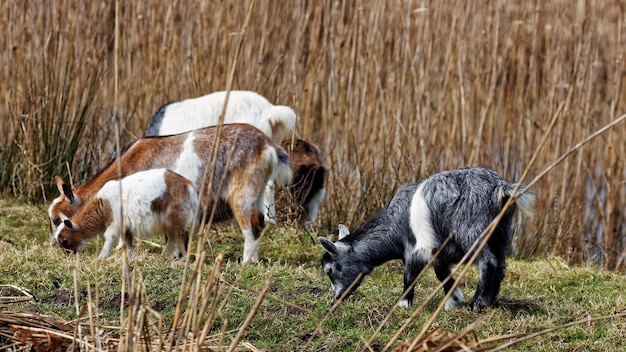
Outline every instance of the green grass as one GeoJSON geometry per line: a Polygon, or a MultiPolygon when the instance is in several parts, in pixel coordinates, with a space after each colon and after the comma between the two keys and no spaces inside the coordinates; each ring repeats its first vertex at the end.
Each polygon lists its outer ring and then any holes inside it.
{"type": "MultiPolygon", "coordinates": [[[[319,267],[319,259],[323,251],[312,241],[318,234],[288,228],[272,227],[263,239],[260,252],[262,263],[244,268],[237,261],[243,243],[233,225],[215,226],[209,237],[212,245],[206,244],[207,255],[200,283],[205,284],[217,253],[223,253],[226,259],[221,272],[217,298],[217,320],[209,334],[225,333],[227,346],[245,320],[266,284],[269,289],[242,340],[259,349],[276,351],[307,350],[355,350],[363,347],[388,314],[393,314],[372,342],[372,350],[381,350],[414,311],[394,308],[402,289],[402,264],[396,261],[377,268],[355,293],[322,321],[333,304],[329,281],[319,267]],[[311,338],[319,324],[321,332],[311,338]]],[[[21,309],[71,320],[76,318],[75,291],[79,296],[79,308],[90,301],[95,303],[96,324],[119,327],[122,280],[122,252],[115,252],[107,261],[96,258],[103,239],[93,240],[79,256],[67,253],[49,244],[45,207],[0,198],[0,252],[1,284],[21,287],[34,296],[32,300],[12,306],[11,310],[21,309]]],[[[626,280],[623,276],[594,268],[574,267],[557,258],[533,261],[509,260],[497,307],[477,314],[461,309],[440,313],[432,325],[457,333],[478,319],[475,331],[480,340],[509,334],[527,335],[544,329],[594,317],[623,313],[626,309],[626,280]]],[[[163,316],[165,327],[171,323],[176,308],[184,265],[181,261],[173,262],[160,255],[160,249],[142,243],[130,265],[134,283],[140,283],[144,293],[142,305],[151,307],[163,316]]],[[[626,320],[622,317],[586,323],[543,335],[513,346],[511,350],[550,351],[556,350],[603,351],[626,350],[626,320]]],[[[444,296],[440,294],[409,322],[406,329],[392,346],[417,336],[444,296]]],[[[416,288],[416,303],[420,303],[438,284],[430,268],[416,288]]],[[[473,267],[460,285],[468,300],[475,290],[476,272],[473,267]]],[[[1,286],[0,296],[18,295],[13,287],[1,286]]]]}

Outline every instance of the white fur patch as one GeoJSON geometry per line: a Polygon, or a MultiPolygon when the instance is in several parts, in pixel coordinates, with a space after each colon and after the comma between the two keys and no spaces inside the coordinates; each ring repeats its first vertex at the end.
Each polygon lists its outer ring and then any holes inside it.
{"type": "Polygon", "coordinates": [[[415,246],[412,252],[418,252],[423,261],[428,261],[431,257],[433,251],[437,246],[434,232],[430,218],[431,214],[422,193],[423,183],[417,189],[411,202],[410,211],[410,228],[416,240],[415,246]]]}
{"type": "MultiPolygon", "coordinates": [[[[216,126],[219,122],[219,117],[222,111],[225,100],[226,92],[222,91],[213,93],[203,96],[172,103],[167,106],[165,111],[166,113],[159,130],[160,135],[174,134],[210,126],[216,126]]],[[[224,124],[236,122],[249,123],[265,132],[269,128],[264,126],[258,126],[260,121],[260,117],[264,109],[272,105],[265,98],[253,92],[243,92],[231,91],[228,104],[224,118],[224,124]]]]}
{"type": "Polygon", "coordinates": [[[65,224],[62,222],[54,231],[50,239],[52,243],[57,242],[58,242],[58,237],[61,231],[65,228],[65,224]]]}
{"type": "MultiPolygon", "coordinates": [[[[119,231],[119,225],[121,221],[119,209],[120,204],[123,204],[124,216],[124,227],[133,229],[133,236],[143,237],[155,234],[162,233],[163,229],[161,227],[165,220],[160,218],[161,214],[156,214],[151,211],[151,202],[155,199],[159,198],[166,192],[167,186],[164,179],[165,169],[153,169],[133,174],[127,177],[122,180],[122,194],[123,203],[120,202],[120,193],[119,185],[120,181],[114,180],[107,182],[96,195],[98,198],[108,200],[113,211],[113,220],[116,225],[109,226],[114,227],[116,232],[119,231]]],[[[105,233],[105,241],[110,239],[106,237],[108,230],[105,233]]],[[[119,233],[117,233],[112,237],[119,237],[119,233]]],[[[112,240],[117,240],[117,238],[112,238],[112,240]]]]}
{"type": "Polygon", "coordinates": [[[58,204],[62,201],[62,197],[60,196],[53,200],[48,210],[49,219],[51,227],[51,234],[49,238],[50,243],[54,243],[55,237],[55,233],[57,229],[57,227],[53,222],[53,210],[56,206],[58,204]]]}
{"type": "Polygon", "coordinates": [[[336,241],[338,242],[334,242],[336,250],[340,253],[344,253],[348,251],[350,249],[350,245],[340,241],[336,241]]]}
{"type": "Polygon", "coordinates": [[[331,286],[335,299],[339,299],[347,287],[345,287],[340,283],[335,283],[331,282],[331,286]]]}
{"type": "Polygon", "coordinates": [[[276,225],[276,209],[274,193],[275,191],[274,182],[273,180],[269,180],[265,187],[265,190],[262,196],[263,200],[263,205],[261,211],[264,216],[265,222],[269,224],[276,225]]]}
{"type": "Polygon", "coordinates": [[[254,263],[258,263],[259,259],[258,257],[259,243],[260,241],[254,238],[252,231],[248,229],[242,229],[243,234],[244,238],[244,247],[242,264],[254,263]]]}
{"type": "Polygon", "coordinates": [[[202,161],[196,152],[194,147],[195,133],[190,133],[183,145],[183,149],[174,167],[173,171],[192,181],[196,185],[200,184],[202,175],[200,165],[202,165],[202,161]]]}
{"type": "Polygon", "coordinates": [[[265,128],[269,127],[270,129],[269,133],[261,128],[260,129],[271,137],[275,143],[280,144],[282,140],[288,138],[294,128],[296,120],[296,114],[290,107],[284,106],[274,106],[270,105],[263,110],[259,123],[265,128]]]}
{"type": "MultiPolygon", "coordinates": [[[[247,123],[259,129],[274,140],[278,144],[291,133],[296,121],[296,113],[288,106],[274,106],[264,97],[254,92],[248,91],[230,91],[228,104],[224,117],[223,123],[247,123]]],[[[222,111],[226,96],[226,91],[220,91],[203,96],[172,103],[165,108],[165,116],[162,121],[159,130],[159,135],[175,134],[209,126],[216,126],[219,122],[219,117],[222,111]]]]}
{"type": "Polygon", "coordinates": [[[407,299],[402,299],[398,304],[399,307],[405,308],[409,308],[411,306],[408,301],[407,299]]]}
{"type": "Polygon", "coordinates": [[[350,234],[350,232],[348,228],[343,224],[339,224],[338,226],[339,234],[338,239],[340,240],[344,238],[350,234]]]}
{"type": "Polygon", "coordinates": [[[53,215],[52,212],[56,205],[60,203],[62,201],[62,197],[60,196],[54,199],[49,207],[48,212],[49,217],[52,219],[53,215]]]}
{"type": "Polygon", "coordinates": [[[460,288],[456,287],[454,291],[450,297],[448,299],[445,304],[444,309],[447,311],[454,309],[462,305],[465,301],[464,296],[460,288]]]}

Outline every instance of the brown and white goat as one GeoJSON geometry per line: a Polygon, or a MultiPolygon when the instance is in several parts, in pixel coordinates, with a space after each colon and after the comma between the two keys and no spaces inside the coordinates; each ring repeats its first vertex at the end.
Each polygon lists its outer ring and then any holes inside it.
{"type": "MultiPolygon", "coordinates": [[[[324,180],[325,170],[321,165],[321,158],[316,148],[306,141],[298,140],[290,154],[293,174],[299,173],[288,191],[289,198],[282,195],[283,200],[280,205],[280,215],[277,217],[275,195],[273,181],[269,183],[264,196],[264,214],[266,222],[276,223],[276,218],[295,213],[297,218],[306,223],[314,221],[319,211],[319,204],[325,197],[324,180]]],[[[277,144],[288,138],[289,143],[298,117],[290,107],[271,104],[266,98],[255,92],[234,90],[230,92],[223,123],[248,123],[258,128],[271,138],[277,144]]],[[[152,117],[145,132],[145,136],[166,135],[189,131],[193,129],[217,125],[226,99],[226,91],[218,91],[199,97],[169,103],[159,108],[152,117]]],[[[283,148],[287,149],[287,142],[283,142],[283,148]]]]}
{"type": "MultiPolygon", "coordinates": [[[[291,174],[289,157],[284,149],[274,144],[271,139],[258,129],[246,124],[230,124],[221,126],[221,138],[217,138],[218,127],[210,127],[176,135],[140,138],[126,146],[119,157],[122,177],[141,171],[154,168],[167,168],[192,181],[197,190],[205,189],[200,198],[200,205],[211,211],[216,205],[215,222],[234,218],[241,228],[244,239],[243,263],[257,262],[259,241],[264,224],[263,213],[263,192],[269,180],[273,178],[283,187],[291,181],[291,174]],[[213,181],[202,188],[205,170],[214,172],[205,179],[213,181]],[[216,144],[218,148],[215,168],[211,164],[216,144]]],[[[57,186],[62,194],[50,204],[49,213],[52,234],[61,221],[61,216],[71,217],[107,182],[118,178],[118,162],[117,158],[84,184],[74,190],[57,177],[57,186]]]]}
{"type": "Polygon", "coordinates": [[[191,181],[178,174],[166,169],[162,168],[137,172],[126,177],[119,181],[115,180],[109,181],[74,214],[71,219],[65,218],[53,235],[56,242],[62,247],[76,252],[82,250],[86,241],[104,233],[105,242],[100,255],[101,259],[108,257],[115,242],[122,238],[122,242],[131,256],[133,252],[133,236],[146,237],[158,234],[166,234],[166,245],[162,253],[175,258],[186,255],[188,232],[197,217],[198,201],[197,193],[191,181]],[[126,234],[122,236],[122,225],[126,234]],[[120,198],[120,182],[122,198],[120,198]],[[123,212],[119,211],[121,205],[123,212]]]}
{"type": "Polygon", "coordinates": [[[293,178],[289,186],[283,189],[278,189],[277,205],[285,214],[289,209],[296,220],[306,225],[315,220],[319,213],[319,208],[320,204],[324,199],[326,194],[325,181],[327,170],[322,164],[322,159],[319,151],[316,146],[302,139],[294,139],[293,144],[291,139],[282,141],[282,146],[290,155],[293,178]]]}

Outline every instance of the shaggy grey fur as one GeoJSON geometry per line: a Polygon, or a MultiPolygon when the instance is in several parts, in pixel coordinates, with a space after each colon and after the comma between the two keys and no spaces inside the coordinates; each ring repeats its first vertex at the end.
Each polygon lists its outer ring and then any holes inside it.
{"type": "MultiPolygon", "coordinates": [[[[376,215],[351,234],[340,228],[340,239],[334,243],[323,237],[318,238],[326,251],[322,260],[322,267],[331,279],[335,297],[339,298],[360,274],[367,275],[378,265],[393,259],[402,259],[405,265],[404,286],[406,291],[432,256],[450,235],[450,239],[433,263],[437,278],[442,282],[450,275],[450,265],[459,262],[485,229],[499,213],[506,202],[513,194],[516,184],[508,182],[495,172],[486,168],[472,167],[441,172],[416,183],[402,185],[380,213],[376,215]]],[[[516,207],[528,215],[532,213],[533,195],[521,186],[521,194],[516,199],[515,204],[508,209],[476,260],[479,270],[479,280],[476,292],[470,304],[471,309],[478,312],[483,308],[494,304],[505,272],[505,257],[509,246],[512,217],[516,207]]],[[[454,292],[446,304],[446,309],[451,309],[462,303],[463,295],[459,290],[454,292]]],[[[414,294],[412,287],[400,305],[411,306],[414,294]]],[[[443,285],[447,293],[455,283],[452,278],[443,285]]]]}
{"type": "Polygon", "coordinates": [[[174,102],[169,102],[158,109],[152,117],[146,130],[144,136],[158,136],[161,125],[166,114],[167,107],[174,102]]]}

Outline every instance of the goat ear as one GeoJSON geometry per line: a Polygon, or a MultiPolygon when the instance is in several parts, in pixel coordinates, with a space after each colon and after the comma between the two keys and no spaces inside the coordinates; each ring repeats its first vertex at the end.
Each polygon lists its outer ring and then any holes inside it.
{"type": "Polygon", "coordinates": [[[71,205],[75,200],[75,198],[71,188],[68,184],[64,184],[63,186],[63,190],[65,195],[68,200],[68,201],[71,205]]]}
{"type": "Polygon", "coordinates": [[[71,188],[68,184],[64,183],[64,182],[61,177],[57,176],[55,176],[55,181],[58,189],[61,194],[64,194],[70,204],[74,202],[75,198],[71,188]]]}
{"type": "Polygon", "coordinates": [[[64,183],[63,179],[59,176],[55,176],[55,181],[57,188],[62,195],[64,192],[63,187],[64,183]]]}
{"type": "Polygon", "coordinates": [[[344,225],[343,224],[339,224],[338,226],[339,230],[339,235],[338,239],[340,240],[344,238],[345,237],[350,234],[350,232],[348,228],[344,225]]]}
{"type": "Polygon", "coordinates": [[[74,230],[75,229],[74,225],[70,220],[66,219],[62,222],[66,225],[64,226],[70,230],[74,230]]]}
{"type": "Polygon", "coordinates": [[[334,257],[338,255],[338,252],[336,247],[334,243],[326,238],[324,237],[318,237],[318,239],[320,243],[329,254],[334,257]]]}

